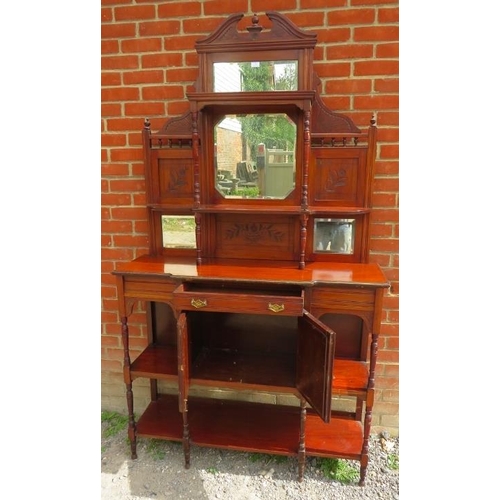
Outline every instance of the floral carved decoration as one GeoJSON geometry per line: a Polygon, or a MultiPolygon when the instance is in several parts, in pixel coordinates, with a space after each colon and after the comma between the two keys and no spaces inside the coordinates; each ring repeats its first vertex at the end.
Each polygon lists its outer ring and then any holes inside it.
{"type": "Polygon", "coordinates": [[[187,167],[182,166],[180,167],[171,169],[169,179],[169,184],[168,189],[172,192],[179,191],[186,187],[187,183],[187,179],[186,177],[187,171],[187,167]]]}
{"type": "Polygon", "coordinates": [[[269,239],[275,242],[281,242],[286,234],[282,231],[275,229],[273,224],[253,223],[247,223],[245,224],[235,224],[230,228],[225,230],[226,239],[242,238],[251,243],[255,243],[259,241],[269,239]]]}
{"type": "Polygon", "coordinates": [[[347,182],[347,172],[345,168],[341,168],[337,170],[330,170],[327,178],[326,183],[325,190],[332,192],[336,190],[337,188],[345,186],[347,182]]]}

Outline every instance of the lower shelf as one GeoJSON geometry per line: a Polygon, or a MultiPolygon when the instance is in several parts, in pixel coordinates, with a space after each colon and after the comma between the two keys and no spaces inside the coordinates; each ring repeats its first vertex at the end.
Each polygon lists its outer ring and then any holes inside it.
{"type": "MultiPolygon", "coordinates": [[[[296,407],[283,406],[193,397],[188,400],[188,418],[191,443],[195,445],[285,455],[296,455],[298,451],[300,428],[300,409],[296,407]]],[[[363,440],[363,429],[360,421],[332,418],[329,424],[325,424],[318,416],[308,411],[306,422],[306,453],[310,455],[336,457],[360,460],[363,440]]],[[[177,396],[162,395],[150,404],[137,423],[137,436],[182,441],[182,415],[179,411],[177,396]]]]}

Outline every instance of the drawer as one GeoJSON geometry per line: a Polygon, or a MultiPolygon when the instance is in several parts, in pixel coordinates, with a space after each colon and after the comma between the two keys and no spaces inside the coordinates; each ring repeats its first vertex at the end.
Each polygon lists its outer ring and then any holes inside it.
{"type": "Polygon", "coordinates": [[[315,307],[330,309],[338,311],[340,310],[357,311],[373,311],[375,300],[375,290],[368,288],[354,288],[344,287],[340,288],[319,287],[312,290],[312,302],[315,307]]]}
{"type": "Polygon", "coordinates": [[[177,310],[194,311],[228,312],[254,314],[259,314],[289,316],[302,316],[304,307],[304,297],[303,290],[279,291],[256,289],[220,288],[190,283],[183,283],[173,291],[174,305],[177,310]]]}
{"type": "Polygon", "coordinates": [[[124,296],[128,298],[132,298],[155,301],[170,301],[172,298],[172,293],[179,284],[164,278],[152,277],[150,278],[125,276],[124,281],[124,296]]]}

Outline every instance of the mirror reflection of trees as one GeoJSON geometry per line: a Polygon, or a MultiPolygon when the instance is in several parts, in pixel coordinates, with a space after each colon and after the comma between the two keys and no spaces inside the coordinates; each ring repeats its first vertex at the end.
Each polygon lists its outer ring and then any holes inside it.
{"type": "Polygon", "coordinates": [[[278,198],[283,200],[295,187],[295,168],[296,124],[285,114],[268,114],[226,115],[216,126],[214,132],[215,147],[216,181],[217,188],[224,197],[278,198]]]}
{"type": "Polygon", "coordinates": [[[290,91],[297,90],[297,66],[295,62],[261,61],[257,63],[249,62],[244,62],[238,63],[241,76],[241,90],[246,92],[255,91],[290,91]]]}
{"type": "Polygon", "coordinates": [[[256,62],[215,62],[213,68],[214,72],[213,87],[214,92],[253,92],[276,91],[294,91],[298,89],[298,61],[258,61],[256,62]]]}

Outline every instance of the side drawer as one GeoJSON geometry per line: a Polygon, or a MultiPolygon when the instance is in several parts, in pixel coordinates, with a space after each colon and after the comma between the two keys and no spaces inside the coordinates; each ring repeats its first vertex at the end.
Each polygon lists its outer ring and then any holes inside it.
{"type": "Polygon", "coordinates": [[[132,298],[148,300],[167,301],[172,300],[172,293],[178,284],[170,280],[164,278],[154,277],[149,278],[130,276],[126,276],[124,279],[124,296],[128,298],[132,298]]]}
{"type": "Polygon", "coordinates": [[[370,288],[333,287],[314,287],[312,290],[312,304],[317,308],[323,308],[335,310],[358,311],[373,311],[375,300],[375,290],[370,288]]]}
{"type": "Polygon", "coordinates": [[[304,307],[304,290],[286,291],[287,292],[256,289],[216,288],[189,283],[183,283],[173,291],[174,305],[177,310],[202,310],[214,312],[225,312],[293,316],[302,316],[304,307]]]}

